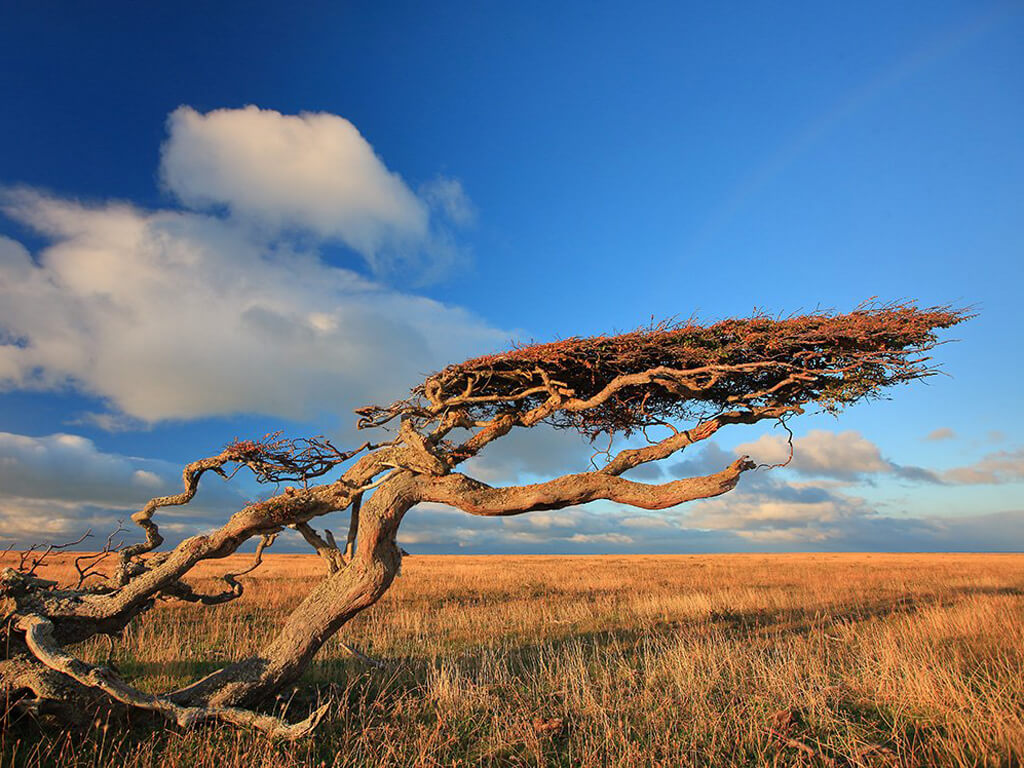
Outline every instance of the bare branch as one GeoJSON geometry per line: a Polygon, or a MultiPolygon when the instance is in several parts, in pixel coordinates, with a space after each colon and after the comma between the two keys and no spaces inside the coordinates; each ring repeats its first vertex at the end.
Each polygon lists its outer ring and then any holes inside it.
{"type": "Polygon", "coordinates": [[[793,433],[786,422],[786,415],[780,415],[778,419],[778,424],[783,427],[787,434],[788,456],[784,462],[772,464],[762,463],[757,465],[756,469],[772,469],[785,467],[789,465],[794,457],[794,445],[793,441],[794,437],[793,433]]]}
{"type": "Polygon", "coordinates": [[[359,517],[361,506],[362,492],[354,497],[351,509],[350,522],[345,545],[344,558],[348,559],[354,556],[355,552],[359,523],[359,517]]]}
{"type": "Polygon", "coordinates": [[[75,558],[74,566],[78,574],[76,589],[82,588],[86,580],[92,576],[102,577],[102,574],[95,572],[96,568],[111,555],[123,549],[123,540],[119,540],[116,544],[113,539],[125,531],[122,521],[118,521],[117,529],[109,534],[100,552],[86,554],[75,558]]]}
{"type": "Polygon", "coordinates": [[[735,411],[719,414],[685,431],[677,431],[672,435],[651,445],[636,449],[624,449],[601,470],[602,473],[617,476],[641,464],[663,459],[695,443],[709,438],[724,426],[732,424],[751,424],[770,418],[781,418],[784,414],[803,412],[799,406],[782,406],[778,407],[753,409],[749,411],[735,411]]]}
{"type": "Polygon", "coordinates": [[[720,472],[706,476],[683,479],[662,484],[647,484],[635,482],[601,472],[567,475],[544,483],[500,488],[495,488],[461,474],[454,473],[445,477],[422,479],[420,491],[422,500],[447,504],[475,515],[488,516],[507,516],[542,510],[558,509],[601,499],[610,500],[646,509],[664,509],[689,501],[717,496],[734,488],[742,473],[754,467],[747,457],[742,457],[720,472]]]}
{"type": "Polygon", "coordinates": [[[320,537],[315,530],[308,523],[302,522],[293,526],[314,549],[318,555],[324,560],[329,573],[333,573],[343,567],[345,562],[345,557],[338,547],[330,530],[325,529],[325,538],[320,537]]]}
{"type": "Polygon", "coordinates": [[[56,551],[61,551],[78,544],[92,536],[92,532],[90,528],[75,540],[56,545],[48,544],[42,552],[34,557],[33,556],[43,545],[35,544],[20,554],[19,564],[16,570],[31,575],[43,564],[49,555],[56,551]]]}
{"type": "Polygon", "coordinates": [[[179,581],[172,582],[161,591],[161,596],[168,596],[188,602],[194,602],[206,605],[216,605],[231,601],[242,596],[244,588],[237,578],[250,573],[261,565],[264,550],[274,543],[277,534],[266,534],[261,539],[256,548],[253,561],[247,568],[237,572],[224,574],[219,578],[228,585],[228,589],[219,593],[211,594],[198,593],[192,588],[183,582],[179,581]]]}

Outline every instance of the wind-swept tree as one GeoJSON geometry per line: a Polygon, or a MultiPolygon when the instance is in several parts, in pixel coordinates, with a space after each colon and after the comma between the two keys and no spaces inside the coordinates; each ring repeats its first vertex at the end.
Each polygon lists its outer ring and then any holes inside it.
{"type": "Polygon", "coordinates": [[[452,365],[424,380],[405,401],[359,409],[359,428],[390,428],[387,439],[343,452],[323,438],[234,442],[217,454],[185,466],[182,493],[153,499],[131,518],[145,533],[145,541],[116,551],[116,570],[99,578],[84,561],[77,586],[61,586],[36,575],[33,556],[0,573],[0,603],[4,616],[0,639],[0,679],[8,701],[36,711],[63,714],[95,711],[96,704],[152,710],[184,726],[208,719],[255,727],[277,736],[298,737],[313,728],[324,709],[293,725],[253,709],[299,679],[320,647],[348,621],[381,598],[399,570],[402,554],[395,540],[404,515],[420,502],[443,503],[474,515],[505,516],[567,507],[601,499],[654,510],[727,493],[754,464],[743,456],[713,474],[648,485],[622,477],[627,470],[669,457],[731,425],[786,419],[812,406],[833,412],[899,384],[935,374],[926,352],[939,343],[935,332],[963,321],[968,315],[950,307],[920,309],[911,304],[867,305],[849,314],[820,313],[777,319],[761,315],[703,326],[692,322],[664,325],[622,334],[534,344],[452,365]],[[258,655],[226,666],[187,687],[157,695],[141,692],[112,671],[77,659],[66,648],[98,634],[115,635],[161,598],[222,605],[242,595],[241,573],[225,573],[223,592],[199,593],[182,580],[199,562],[230,556],[252,538],[259,542],[252,568],[284,528],[295,528],[323,559],[326,572],[258,655]],[[496,488],[458,471],[461,465],[510,432],[544,423],[602,440],[642,433],[648,441],[605,454],[604,465],[536,484],[496,488]],[[207,472],[229,477],[244,468],[267,484],[292,483],[283,492],[238,510],[214,533],[193,537],[164,552],[157,517],[162,508],[189,503],[207,472]],[[349,530],[345,545],[313,527],[319,517],[348,510],[349,530]],[[663,427],[660,439],[649,438],[651,427],[663,427]],[[318,481],[336,470],[338,479],[318,481]]]}

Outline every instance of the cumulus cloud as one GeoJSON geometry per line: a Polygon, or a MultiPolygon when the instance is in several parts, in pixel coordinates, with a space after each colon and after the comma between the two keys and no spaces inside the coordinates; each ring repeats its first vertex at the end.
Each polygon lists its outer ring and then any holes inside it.
{"type": "Polygon", "coordinates": [[[0,540],[5,546],[12,544],[21,549],[37,544],[61,543],[77,539],[90,528],[97,531],[114,531],[116,524],[116,518],[108,514],[106,510],[91,505],[51,500],[13,497],[0,497],[0,540]]]}
{"type": "Polygon", "coordinates": [[[955,431],[948,427],[942,427],[934,430],[927,435],[924,439],[927,441],[931,441],[935,442],[954,439],[956,436],[955,431]]]}
{"type": "MultiPolygon", "coordinates": [[[[162,149],[161,177],[166,187],[188,207],[199,210],[226,207],[232,214],[258,222],[263,227],[304,229],[323,237],[337,239],[374,261],[383,251],[421,246],[429,238],[429,215],[426,203],[414,194],[398,174],[389,170],[352,123],[334,114],[308,113],[296,116],[250,106],[243,109],[221,109],[202,114],[184,105],[173,112],[168,119],[168,138],[162,149]]],[[[462,190],[455,181],[449,197],[462,190]]]]}
{"type": "MultiPolygon", "coordinates": [[[[688,523],[702,527],[732,530],[751,541],[835,541],[853,536],[877,535],[887,524],[895,530],[906,525],[884,517],[859,497],[822,483],[787,483],[785,472],[778,476],[747,474],[733,493],[696,505],[688,523]]],[[[942,471],[897,464],[882,457],[879,447],[855,431],[835,433],[817,429],[794,441],[793,459],[786,470],[799,476],[818,478],[848,487],[852,482],[885,475],[915,482],[952,485],[1016,483],[1024,478],[1024,449],[993,452],[974,463],[942,471]]],[[[781,463],[788,457],[788,445],[780,435],[764,435],[755,442],[738,445],[735,453],[747,454],[764,463],[781,463]]],[[[909,523],[917,540],[922,541],[956,530],[963,534],[968,524],[931,516],[909,523]]],[[[677,465],[675,475],[695,474],[713,471],[711,465],[723,465],[728,455],[714,444],[689,464],[677,465]]],[[[983,548],[1002,548],[993,536],[983,548]]],[[[976,542],[984,537],[981,529],[969,537],[976,542]]],[[[936,537],[935,546],[941,548],[936,537]]]]}
{"type": "MultiPolygon", "coordinates": [[[[492,485],[520,482],[525,478],[535,481],[547,479],[567,473],[586,471],[591,468],[590,458],[595,448],[574,430],[559,430],[544,424],[540,424],[530,429],[515,429],[500,440],[490,444],[477,456],[466,462],[463,468],[465,473],[492,485]]],[[[469,433],[460,433],[464,437],[469,433]]]]}
{"type": "Polygon", "coordinates": [[[772,480],[737,490],[728,495],[697,504],[692,513],[687,516],[686,524],[691,527],[734,531],[740,537],[758,541],[774,540],[783,541],[823,541],[835,535],[842,527],[842,523],[870,512],[861,499],[814,486],[806,487],[772,480]]]}
{"type": "MultiPolygon", "coordinates": [[[[816,430],[794,440],[792,461],[786,468],[802,476],[823,477],[846,481],[863,479],[873,475],[889,475],[916,482],[956,485],[1002,484],[1024,480],[1024,448],[992,452],[973,463],[941,471],[918,467],[900,465],[883,458],[878,446],[855,431],[836,433],[823,430],[816,430]]],[[[789,454],[788,445],[782,435],[768,434],[755,441],[737,446],[736,453],[750,455],[758,461],[771,464],[784,462],[789,454]]],[[[926,440],[944,440],[954,437],[952,430],[944,428],[933,431],[926,440]]]]}
{"type": "MultiPolygon", "coordinates": [[[[729,532],[752,546],[849,550],[1014,550],[1024,546],[1024,532],[1013,531],[1008,521],[1022,519],[1024,513],[1016,511],[987,515],[941,516],[885,515],[878,507],[852,492],[851,481],[874,472],[932,483],[987,483],[1010,482],[1024,478],[1024,451],[992,453],[976,464],[943,472],[879,462],[880,454],[864,445],[865,439],[856,433],[845,433],[851,451],[835,441],[810,433],[811,457],[802,465],[795,465],[801,444],[797,441],[793,464],[782,471],[745,473],[734,492],[677,509],[679,527],[729,532]],[[790,468],[798,475],[812,475],[817,479],[795,482],[790,468]]],[[[712,442],[686,461],[669,468],[673,476],[703,475],[727,464],[732,455],[712,442]]],[[[736,453],[746,453],[763,438],[756,443],[737,446],[736,453]]],[[[778,445],[767,444],[777,452],[778,445]]]]}
{"type": "Polygon", "coordinates": [[[70,385],[111,402],[116,412],[146,422],[250,411],[299,419],[320,412],[346,412],[356,406],[400,395],[425,374],[451,361],[501,344],[508,338],[465,310],[383,287],[349,270],[328,266],[316,254],[266,242],[233,222],[180,211],[143,212],[125,205],[85,206],[23,190],[4,195],[6,213],[54,240],[35,260],[16,242],[0,238],[0,323],[11,341],[0,346],[0,385],[10,388],[58,389],[70,385]]]}
{"type": "Polygon", "coordinates": [[[0,491],[4,496],[41,497],[53,500],[121,507],[144,503],[154,493],[170,487],[152,470],[140,467],[141,462],[100,451],[90,439],[71,434],[56,434],[37,438],[0,431],[0,491]]]}
{"type": "Polygon", "coordinates": [[[634,516],[623,517],[620,522],[623,527],[637,529],[660,529],[673,528],[672,523],[662,517],[658,517],[646,515],[634,516]]]}
{"type": "MultiPolygon", "coordinates": [[[[866,450],[860,435],[851,432],[854,450],[845,451],[831,440],[811,432],[811,456],[803,466],[807,473],[840,479],[826,479],[813,482],[794,482],[787,480],[785,470],[747,472],[743,475],[737,488],[725,495],[677,508],[678,522],[685,527],[730,532],[738,539],[749,543],[791,545],[829,542],[851,523],[875,513],[861,498],[839,491],[851,475],[851,465],[859,473],[878,466],[876,451],[866,450]],[[840,462],[842,470],[837,472],[831,462],[840,462]]],[[[712,441],[686,460],[669,467],[669,474],[676,477],[702,475],[717,471],[728,465],[735,457],[712,441]]],[[[736,454],[748,454],[766,463],[780,463],[790,454],[786,442],[771,435],[756,442],[737,446],[736,454]]],[[[799,441],[795,441],[794,461],[786,469],[793,469],[800,452],[799,441]]]]}
{"type": "Polygon", "coordinates": [[[509,552],[564,553],[625,552],[650,547],[653,538],[646,530],[621,526],[623,515],[612,505],[591,505],[587,508],[576,507],[550,512],[533,513],[514,517],[494,518],[476,517],[443,505],[430,503],[419,505],[408,513],[398,534],[398,541],[412,552],[509,552]]]}
{"type": "MultiPolygon", "coordinates": [[[[834,432],[826,430],[813,430],[805,436],[793,440],[793,458],[785,468],[802,476],[830,478],[847,482],[866,479],[876,475],[892,475],[911,482],[938,483],[944,482],[937,472],[924,468],[897,464],[883,457],[878,446],[856,431],[834,432]]],[[[754,442],[738,445],[736,453],[750,455],[759,463],[778,464],[785,462],[789,455],[789,447],[785,438],[777,434],[765,434],[754,442]]]]}
{"type": "Polygon", "coordinates": [[[51,243],[35,255],[12,239],[0,237],[0,388],[58,389],[70,386],[109,402],[111,411],[82,415],[82,421],[116,431],[169,419],[252,412],[294,418],[349,411],[353,407],[402,395],[424,375],[456,359],[502,346],[509,336],[464,310],[389,287],[354,270],[330,266],[317,249],[329,240],[341,241],[363,255],[371,267],[396,254],[426,254],[427,267],[437,267],[457,249],[438,221],[467,222],[473,208],[457,180],[441,178],[424,186],[420,197],[383,163],[352,123],[328,113],[291,116],[253,107],[202,114],[183,106],[170,115],[160,171],[165,184],[190,210],[143,211],[126,204],[85,205],[27,189],[0,189],[0,207],[8,216],[36,230],[51,243]]]}
{"type": "Polygon", "coordinates": [[[592,544],[592,543],[615,544],[631,544],[635,541],[632,536],[619,533],[585,534],[579,533],[571,536],[568,540],[573,543],[592,544]]]}
{"type": "Polygon", "coordinates": [[[947,470],[940,475],[944,481],[951,484],[1002,484],[1024,480],[1024,447],[1018,449],[989,453],[976,463],[947,470]]]}
{"type": "MultiPolygon", "coordinates": [[[[826,430],[812,430],[806,436],[793,440],[793,458],[788,468],[799,474],[851,479],[874,473],[887,472],[892,469],[892,464],[883,458],[878,447],[856,431],[834,432],[826,430]]],[[[765,434],[756,441],[737,446],[737,453],[750,455],[755,461],[772,464],[785,462],[789,456],[789,448],[786,438],[778,434],[765,434]]]]}
{"type": "MultiPolygon", "coordinates": [[[[677,508],[680,523],[691,528],[731,531],[742,540],[762,542],[821,542],[829,539],[845,522],[872,513],[861,498],[845,494],[825,484],[838,485],[833,481],[812,483],[787,481],[777,470],[772,472],[759,471],[744,473],[736,489],[725,495],[677,508]]],[[[670,469],[670,474],[681,477],[711,473],[727,465],[735,457],[711,441],[700,452],[670,469]]],[[[749,453],[751,444],[736,447],[736,453],[749,453]]],[[[811,466],[820,465],[820,461],[814,461],[811,466]]]]}

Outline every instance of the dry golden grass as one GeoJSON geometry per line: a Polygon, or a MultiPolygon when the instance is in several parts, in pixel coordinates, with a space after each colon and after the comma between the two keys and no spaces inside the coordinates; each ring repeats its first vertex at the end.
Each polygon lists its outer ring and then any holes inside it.
{"type": "MultiPolygon", "coordinates": [[[[308,742],[281,746],[255,735],[214,727],[187,733],[153,727],[123,734],[98,722],[88,733],[42,734],[26,721],[5,724],[0,751],[4,765],[157,766],[679,766],[683,765],[1010,766],[1024,761],[1024,555],[895,555],[865,554],[584,557],[411,557],[391,592],[326,646],[306,682],[307,688],[337,697],[330,719],[308,742]],[[385,670],[368,669],[342,649],[340,639],[392,664],[385,670]]],[[[216,609],[164,602],[138,622],[114,647],[114,664],[144,688],[165,689],[257,649],[321,571],[315,557],[277,555],[251,577],[243,599],[216,609]]],[[[92,641],[79,651],[92,659],[105,658],[108,644],[92,641]]],[[[200,576],[231,569],[222,562],[206,565],[200,576]]],[[[292,717],[308,702],[292,703],[292,717]]],[[[57,562],[50,575],[68,567],[57,562]]]]}

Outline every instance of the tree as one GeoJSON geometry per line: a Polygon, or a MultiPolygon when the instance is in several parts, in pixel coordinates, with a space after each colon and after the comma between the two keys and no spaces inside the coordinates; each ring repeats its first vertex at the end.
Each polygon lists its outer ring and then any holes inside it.
{"type": "Polygon", "coordinates": [[[927,352],[940,343],[935,333],[969,317],[962,309],[893,304],[864,306],[847,315],[824,312],[775,320],[763,314],[713,324],[669,323],[624,334],[527,345],[450,366],[428,378],[403,401],[357,410],[359,429],[390,428],[386,439],[343,452],[324,439],[234,441],[218,454],[185,466],[182,493],[153,499],[131,518],[146,535],[142,542],[109,553],[117,566],[107,577],[95,573],[92,559],[79,558],[80,579],[72,588],[44,580],[35,573],[40,556],[24,555],[19,566],[0,572],[0,597],[5,620],[0,646],[0,680],[9,700],[24,708],[66,716],[105,705],[152,710],[184,726],[210,719],[254,727],[290,739],[311,731],[324,709],[293,725],[252,709],[298,679],[321,646],[355,615],[377,602],[398,574],[402,555],[395,538],[405,513],[420,502],[439,502],[478,516],[506,516],[567,507],[601,499],[653,510],[727,493],[754,464],[743,456],[713,474],[648,485],[622,477],[627,470],[671,456],[731,425],[785,420],[814,405],[834,414],[847,404],[879,396],[891,386],[934,375],[927,352]],[[252,538],[259,541],[252,569],[285,527],[295,528],[323,559],[326,573],[259,655],[230,665],[180,690],[153,695],[139,691],[110,670],[77,660],[65,648],[97,634],[116,635],[160,597],[219,605],[242,595],[241,573],[224,574],[225,590],[214,594],[198,593],[182,580],[198,562],[227,557],[252,538]],[[457,470],[460,465],[512,431],[542,424],[576,430],[592,440],[643,433],[645,444],[606,452],[604,465],[537,484],[494,488],[457,470]],[[156,517],[162,508],[189,503],[207,472],[229,477],[244,468],[264,483],[293,483],[282,492],[242,508],[211,534],[191,537],[165,552],[156,517]],[[311,525],[318,517],[347,510],[351,520],[346,544],[339,547],[330,531],[319,532],[311,525]],[[653,427],[664,429],[659,440],[647,436],[653,427]],[[315,482],[336,470],[337,480],[315,482]]]}

